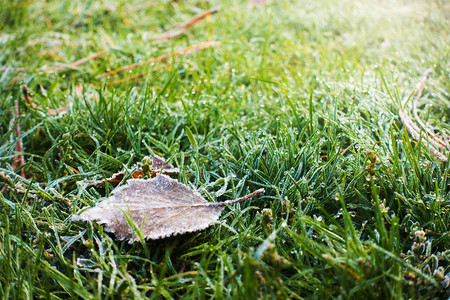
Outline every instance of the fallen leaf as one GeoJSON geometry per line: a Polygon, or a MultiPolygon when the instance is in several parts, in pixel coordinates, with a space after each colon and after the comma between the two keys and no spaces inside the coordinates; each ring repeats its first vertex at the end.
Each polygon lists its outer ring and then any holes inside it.
{"type": "MultiPolygon", "coordinates": [[[[162,171],[163,174],[175,174],[179,172],[179,169],[174,167],[172,164],[165,162],[165,159],[161,157],[155,156],[157,157],[148,157],[151,161],[152,165],[152,174],[154,170],[157,174],[158,173],[162,171]]],[[[143,164],[138,162],[137,166],[141,168],[143,164]]]]}
{"type": "Polygon", "coordinates": [[[143,239],[159,239],[204,229],[217,220],[225,206],[239,202],[263,193],[265,189],[260,189],[244,197],[234,200],[217,203],[208,202],[197,192],[180,183],[176,180],[164,175],[159,174],[155,178],[147,180],[141,179],[130,179],[127,184],[114,190],[110,197],[93,207],[86,210],[79,215],[73,215],[72,220],[96,220],[100,224],[105,224],[108,231],[113,232],[119,240],[127,239],[131,243],[139,239],[137,235],[133,233],[132,227],[140,229],[143,239]]]}
{"type": "MultiPolygon", "coordinates": [[[[155,177],[158,173],[169,175],[178,173],[179,169],[174,167],[171,163],[166,163],[164,158],[160,157],[148,157],[151,161],[152,165],[152,169],[151,178],[155,177]]],[[[125,176],[125,172],[121,171],[114,174],[110,177],[105,180],[104,179],[93,181],[86,180],[82,181],[83,184],[94,185],[100,185],[105,183],[105,182],[118,184],[123,180],[125,176]]],[[[144,176],[144,172],[142,171],[143,163],[138,163],[131,168],[136,170],[131,175],[132,178],[141,178],[144,176]]]]}

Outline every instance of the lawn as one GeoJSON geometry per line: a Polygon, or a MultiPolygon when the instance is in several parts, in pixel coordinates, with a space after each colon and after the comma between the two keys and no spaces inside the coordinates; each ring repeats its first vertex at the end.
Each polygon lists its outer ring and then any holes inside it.
{"type": "Polygon", "coordinates": [[[450,116],[450,4],[446,1],[371,1],[367,0],[269,1],[212,1],[38,0],[0,0],[0,294],[3,298],[88,299],[152,298],[201,299],[305,298],[310,299],[448,299],[450,292],[450,178],[449,170],[450,116]],[[146,156],[161,156],[180,171],[172,176],[210,202],[233,200],[264,187],[265,194],[226,207],[218,220],[204,230],[156,240],[122,241],[97,222],[75,220],[72,216],[103,201],[117,185],[123,185],[146,156]],[[105,179],[118,172],[124,172],[123,182],[89,185],[84,182],[105,179]]]}

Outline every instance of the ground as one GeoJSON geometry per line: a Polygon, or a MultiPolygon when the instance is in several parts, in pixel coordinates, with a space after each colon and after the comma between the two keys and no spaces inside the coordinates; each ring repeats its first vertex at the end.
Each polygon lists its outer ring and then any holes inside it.
{"type": "Polygon", "coordinates": [[[0,0],[0,294],[7,298],[181,298],[348,298],[355,299],[448,298],[450,283],[450,189],[448,144],[450,135],[449,52],[450,5],[445,1],[358,1],[354,0],[334,1],[131,1],[0,0]],[[133,242],[119,241],[100,224],[73,220],[71,216],[107,197],[116,184],[88,186],[82,180],[100,180],[120,171],[128,172],[146,156],[162,156],[181,171],[173,176],[211,202],[235,199],[263,187],[265,195],[227,207],[217,222],[204,230],[160,240],[133,242]],[[432,141],[442,141],[441,150],[432,141]],[[430,133],[419,125],[421,119],[430,133]],[[430,69],[429,79],[422,76],[430,69]]]}

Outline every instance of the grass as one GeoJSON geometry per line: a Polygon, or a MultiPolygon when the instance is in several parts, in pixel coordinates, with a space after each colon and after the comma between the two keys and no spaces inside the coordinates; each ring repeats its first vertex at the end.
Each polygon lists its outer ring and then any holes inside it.
{"type": "Polygon", "coordinates": [[[412,141],[398,116],[401,99],[408,97],[426,68],[434,70],[418,104],[419,114],[437,134],[448,137],[450,130],[448,14],[450,7],[445,1],[273,1],[255,8],[247,1],[112,1],[54,1],[0,0],[0,189],[0,294],[4,298],[197,298],[317,298],[446,299],[450,291],[450,189],[449,164],[436,159],[428,150],[426,140],[412,141]],[[71,221],[71,215],[107,196],[114,187],[92,188],[76,183],[84,179],[100,179],[131,166],[148,155],[160,154],[181,170],[177,179],[215,201],[233,199],[264,186],[266,193],[257,200],[243,202],[225,210],[218,223],[200,232],[132,245],[116,240],[98,224],[71,221]],[[220,45],[98,79],[99,74],[186,48],[204,41],[220,41],[220,45]],[[221,10],[172,41],[151,41],[151,36],[165,32],[199,13],[218,6],[221,10]],[[25,163],[22,168],[12,169],[18,139],[23,139],[25,163]],[[67,65],[104,49],[107,53],[78,66],[67,65]],[[20,87],[25,84],[31,90],[34,107],[25,101],[20,87]],[[55,115],[49,109],[69,106],[69,112],[55,115]],[[19,118],[14,118],[14,101],[19,100],[19,118]],[[22,129],[19,138],[13,132],[18,123],[22,129]]]}

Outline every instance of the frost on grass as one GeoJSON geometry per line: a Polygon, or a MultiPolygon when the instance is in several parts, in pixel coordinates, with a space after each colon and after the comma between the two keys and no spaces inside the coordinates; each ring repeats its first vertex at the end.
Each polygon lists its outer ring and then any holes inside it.
{"type": "Polygon", "coordinates": [[[139,239],[135,231],[140,231],[144,239],[158,239],[204,229],[217,220],[224,207],[247,199],[263,193],[263,189],[258,190],[244,197],[234,200],[217,203],[208,202],[196,192],[175,180],[160,174],[150,180],[141,179],[129,179],[128,184],[114,190],[109,198],[86,210],[79,215],[72,217],[76,220],[95,220],[101,224],[105,224],[108,230],[114,233],[120,241],[126,239],[131,243],[139,239]]]}

